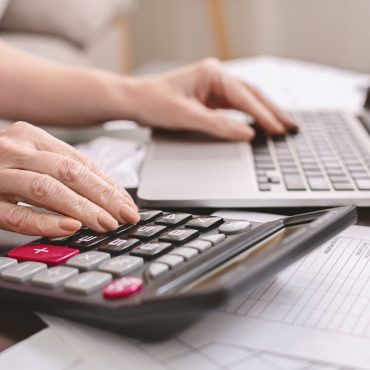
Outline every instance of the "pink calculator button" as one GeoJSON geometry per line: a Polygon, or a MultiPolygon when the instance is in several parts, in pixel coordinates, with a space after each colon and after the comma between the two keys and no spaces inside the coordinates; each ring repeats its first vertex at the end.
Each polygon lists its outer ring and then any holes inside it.
{"type": "Polygon", "coordinates": [[[104,288],[103,293],[104,297],[108,299],[116,299],[128,297],[142,290],[143,282],[140,278],[132,276],[127,276],[116,280],[112,282],[104,288]]]}
{"type": "Polygon", "coordinates": [[[30,244],[17,247],[8,252],[7,256],[16,259],[20,261],[29,261],[40,262],[45,263],[49,265],[59,265],[64,263],[73,256],[79,253],[79,250],[76,249],[59,246],[44,244],[30,244]]]}

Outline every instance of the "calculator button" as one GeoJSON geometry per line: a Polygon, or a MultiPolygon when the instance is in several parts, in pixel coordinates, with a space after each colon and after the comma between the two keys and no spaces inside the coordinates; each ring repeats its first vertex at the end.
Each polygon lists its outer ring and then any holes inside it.
{"type": "Polygon", "coordinates": [[[173,227],[178,226],[178,225],[191,219],[192,215],[191,214],[183,213],[169,213],[171,214],[164,215],[158,218],[155,221],[156,224],[164,225],[169,227],[173,227]]]}
{"type": "Polygon", "coordinates": [[[166,227],[161,225],[144,225],[136,228],[130,235],[141,240],[147,240],[153,238],[157,236],[166,229],[166,227]]]}
{"type": "Polygon", "coordinates": [[[179,247],[170,252],[170,255],[176,255],[185,258],[185,260],[189,260],[197,256],[198,255],[198,251],[197,250],[193,248],[183,247],[179,247]]]}
{"type": "Polygon", "coordinates": [[[136,256],[141,257],[148,260],[156,258],[166,253],[172,249],[172,245],[169,243],[162,242],[159,242],[155,243],[146,243],[138,246],[133,249],[130,254],[136,256]]]}
{"type": "Polygon", "coordinates": [[[112,282],[103,289],[103,294],[106,299],[114,299],[125,298],[130,296],[141,291],[143,286],[143,282],[140,278],[132,276],[123,277],[119,279],[112,282]]]}
{"type": "Polygon", "coordinates": [[[43,238],[40,240],[40,244],[46,244],[59,245],[63,245],[69,240],[76,237],[77,235],[81,235],[80,234],[79,230],[78,232],[72,235],[65,236],[52,238],[43,238]]]}
{"type": "Polygon", "coordinates": [[[141,210],[143,211],[139,211],[140,221],[141,224],[150,222],[152,221],[159,216],[162,215],[163,212],[158,210],[141,210]]]}
{"type": "Polygon", "coordinates": [[[111,240],[103,243],[99,248],[99,250],[106,252],[108,252],[114,254],[119,254],[124,253],[132,249],[132,248],[140,243],[141,242],[137,239],[116,238],[116,239],[111,240]]]}
{"type": "Polygon", "coordinates": [[[110,255],[107,253],[96,251],[88,251],[90,252],[85,252],[75,256],[68,260],[67,265],[70,266],[75,267],[81,270],[85,271],[94,269],[101,263],[109,259],[110,255]]]}
{"type": "Polygon", "coordinates": [[[77,276],[71,278],[64,283],[64,287],[66,291],[74,293],[86,295],[94,292],[100,289],[107,284],[111,282],[112,278],[111,274],[106,273],[97,271],[90,271],[81,274],[77,276]]]}
{"type": "Polygon", "coordinates": [[[168,254],[158,258],[156,261],[157,262],[163,263],[169,266],[171,269],[183,263],[184,263],[184,257],[172,254],[168,254]]]}
{"type": "Polygon", "coordinates": [[[165,264],[154,262],[148,266],[148,270],[147,270],[150,276],[150,277],[155,278],[159,276],[168,271],[169,271],[169,266],[165,264]]]}
{"type": "Polygon", "coordinates": [[[241,220],[232,220],[234,221],[230,221],[226,222],[219,227],[219,232],[224,234],[231,235],[241,233],[247,231],[251,229],[251,224],[249,221],[241,220]]]}
{"type": "Polygon", "coordinates": [[[8,252],[7,256],[16,259],[20,261],[28,261],[41,262],[45,263],[49,265],[58,265],[64,263],[69,259],[80,252],[76,249],[59,246],[43,244],[29,244],[17,247],[8,252]]]}
{"type": "Polygon", "coordinates": [[[94,248],[103,241],[107,239],[109,235],[89,234],[85,234],[71,240],[68,244],[69,247],[77,248],[83,250],[88,250],[94,248]]]}
{"type": "Polygon", "coordinates": [[[162,234],[159,238],[160,241],[168,242],[176,244],[181,244],[193,239],[199,235],[198,231],[191,229],[175,229],[162,234]]]}
{"type": "Polygon", "coordinates": [[[117,229],[110,233],[110,234],[117,235],[123,235],[129,233],[135,226],[136,225],[126,224],[121,224],[117,229]]]}
{"type": "Polygon", "coordinates": [[[4,270],[9,267],[17,265],[17,260],[12,258],[4,257],[0,257],[0,272],[4,270]]]}
{"type": "Polygon", "coordinates": [[[223,222],[223,219],[219,217],[196,217],[186,223],[186,227],[193,228],[198,230],[203,231],[209,230],[219,225],[223,222]]]}
{"type": "Polygon", "coordinates": [[[188,247],[196,249],[200,253],[204,252],[212,247],[212,243],[208,241],[197,239],[196,239],[185,244],[184,247],[188,247]]]}
{"type": "Polygon", "coordinates": [[[6,280],[17,282],[24,282],[28,280],[35,274],[42,270],[46,269],[47,265],[43,263],[37,262],[24,262],[22,263],[4,270],[1,274],[1,277],[6,280]]]}
{"type": "Polygon", "coordinates": [[[205,235],[200,237],[199,239],[211,242],[213,246],[218,244],[224,240],[225,240],[226,237],[225,234],[213,234],[211,235],[205,235]]]}
{"type": "Polygon", "coordinates": [[[125,256],[119,256],[111,259],[101,264],[98,268],[101,271],[107,272],[116,275],[120,276],[125,275],[129,273],[140,268],[144,263],[143,259],[140,257],[124,255],[125,256]]]}
{"type": "Polygon", "coordinates": [[[74,268],[70,267],[62,266],[56,266],[40,272],[33,276],[31,280],[32,284],[35,285],[47,288],[55,288],[63,284],[69,278],[78,274],[78,270],[74,268]]]}

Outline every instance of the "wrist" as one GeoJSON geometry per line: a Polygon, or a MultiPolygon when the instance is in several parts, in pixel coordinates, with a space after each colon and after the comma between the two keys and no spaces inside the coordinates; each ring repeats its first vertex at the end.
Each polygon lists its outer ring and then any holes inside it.
{"type": "Polygon", "coordinates": [[[100,117],[101,121],[118,120],[122,119],[133,120],[137,120],[138,116],[139,104],[140,97],[139,88],[140,83],[136,78],[128,76],[122,76],[111,73],[97,71],[97,78],[101,80],[101,94],[100,117]]]}

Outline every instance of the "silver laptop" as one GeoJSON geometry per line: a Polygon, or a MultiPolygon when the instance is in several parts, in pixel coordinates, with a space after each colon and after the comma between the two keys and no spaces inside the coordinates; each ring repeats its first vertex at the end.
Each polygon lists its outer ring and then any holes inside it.
{"type": "Polygon", "coordinates": [[[290,207],[331,206],[353,204],[360,206],[370,206],[370,111],[366,110],[360,115],[334,111],[302,111],[289,113],[299,123],[299,133],[272,139],[259,130],[255,141],[251,143],[243,143],[223,142],[188,134],[154,133],[142,169],[138,196],[143,206],[159,207],[290,207]]]}

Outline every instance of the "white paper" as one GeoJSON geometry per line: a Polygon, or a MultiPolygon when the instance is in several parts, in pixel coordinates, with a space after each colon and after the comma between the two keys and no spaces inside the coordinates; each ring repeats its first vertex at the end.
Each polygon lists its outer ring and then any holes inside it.
{"type": "Polygon", "coordinates": [[[256,58],[239,59],[225,63],[227,70],[231,73],[258,87],[261,91],[282,108],[287,110],[302,109],[334,109],[354,111],[360,110],[364,101],[366,90],[370,83],[369,75],[349,71],[337,68],[283,58],[268,56],[261,56],[256,58]]]}
{"type": "Polygon", "coordinates": [[[0,369],[17,369],[38,370],[42,369],[53,370],[93,370],[93,368],[87,368],[82,365],[84,361],[61,337],[56,334],[55,330],[50,328],[46,328],[2,352],[0,356],[0,369]]]}
{"type": "Polygon", "coordinates": [[[118,138],[106,137],[101,137],[95,139],[88,143],[76,145],[76,148],[96,163],[103,170],[118,181],[123,186],[127,188],[137,187],[139,182],[138,174],[140,166],[145,154],[145,149],[144,144],[118,138]]]}

